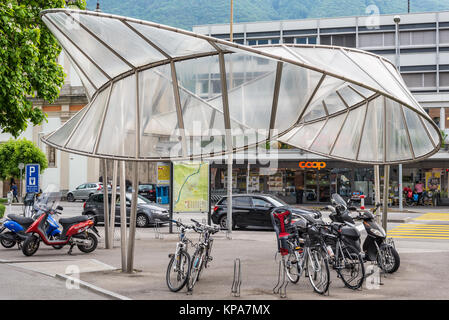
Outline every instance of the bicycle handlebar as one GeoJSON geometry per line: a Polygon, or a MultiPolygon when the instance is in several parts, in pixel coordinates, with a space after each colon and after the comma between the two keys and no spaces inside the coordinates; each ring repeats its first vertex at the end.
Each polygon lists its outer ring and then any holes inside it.
{"type": "Polygon", "coordinates": [[[215,226],[211,226],[204,224],[201,223],[193,219],[190,220],[195,223],[197,227],[201,228],[208,231],[212,233],[217,233],[219,230],[219,228],[215,226]]]}

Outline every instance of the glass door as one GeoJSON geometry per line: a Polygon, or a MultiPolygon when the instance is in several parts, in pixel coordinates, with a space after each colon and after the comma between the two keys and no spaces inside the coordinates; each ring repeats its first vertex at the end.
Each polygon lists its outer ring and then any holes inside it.
{"type": "Polygon", "coordinates": [[[317,177],[317,171],[315,170],[306,170],[304,176],[304,199],[306,203],[315,202],[319,201],[318,200],[318,196],[317,177]]]}

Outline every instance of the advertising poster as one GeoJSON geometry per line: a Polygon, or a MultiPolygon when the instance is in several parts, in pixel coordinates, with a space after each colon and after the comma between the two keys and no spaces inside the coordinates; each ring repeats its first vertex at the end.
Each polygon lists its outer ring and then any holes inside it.
{"type": "Polygon", "coordinates": [[[173,162],[173,211],[178,213],[187,212],[209,212],[209,163],[205,162],[173,162]]]}
{"type": "Polygon", "coordinates": [[[169,184],[170,182],[170,163],[157,162],[157,184],[160,185],[169,184]]]}
{"type": "Polygon", "coordinates": [[[426,191],[441,191],[441,173],[439,172],[427,172],[425,173],[426,181],[426,191]]]}

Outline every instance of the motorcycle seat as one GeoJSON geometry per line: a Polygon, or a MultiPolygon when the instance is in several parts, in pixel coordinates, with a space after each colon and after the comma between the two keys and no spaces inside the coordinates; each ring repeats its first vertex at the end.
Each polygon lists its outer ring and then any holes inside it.
{"type": "Polygon", "coordinates": [[[33,223],[34,221],[33,219],[29,217],[25,217],[20,215],[14,214],[9,214],[7,217],[12,220],[20,224],[21,225],[28,225],[33,223]]]}
{"type": "Polygon", "coordinates": [[[63,225],[67,225],[76,223],[81,222],[87,221],[89,218],[86,216],[75,216],[77,217],[65,218],[61,218],[59,219],[59,223],[63,225]]]}

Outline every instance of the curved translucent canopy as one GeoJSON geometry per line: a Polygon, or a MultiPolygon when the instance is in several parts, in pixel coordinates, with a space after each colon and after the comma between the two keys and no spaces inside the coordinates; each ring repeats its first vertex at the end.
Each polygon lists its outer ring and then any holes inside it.
{"type": "Polygon", "coordinates": [[[436,152],[441,144],[438,128],[414,98],[391,62],[377,55],[354,49],[327,46],[285,45],[250,47],[149,22],[95,12],[60,9],[54,9],[41,12],[42,19],[58,40],[80,78],[89,98],[90,103],[57,130],[43,138],[43,142],[65,151],[96,157],[142,161],[173,160],[214,156],[250,147],[272,140],[278,140],[302,149],[328,157],[357,162],[379,164],[407,162],[422,159],[436,152]]]}

